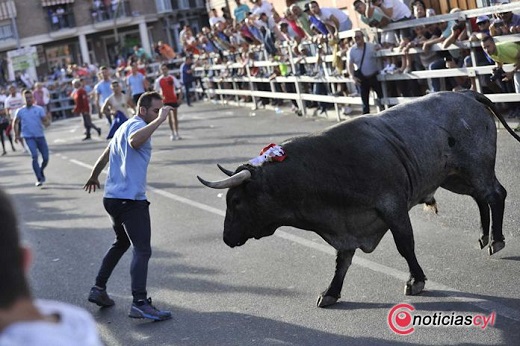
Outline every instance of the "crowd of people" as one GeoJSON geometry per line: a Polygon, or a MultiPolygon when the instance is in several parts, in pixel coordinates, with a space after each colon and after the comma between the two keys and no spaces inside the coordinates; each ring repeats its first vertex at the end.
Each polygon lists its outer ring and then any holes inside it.
{"type": "MultiPolygon", "coordinates": [[[[508,11],[462,20],[444,21],[396,30],[384,30],[387,25],[412,19],[429,18],[436,15],[435,11],[427,7],[422,0],[410,1],[410,8],[401,0],[355,0],[352,5],[363,23],[384,31],[370,38],[363,30],[340,40],[338,32],[353,29],[351,20],[345,12],[335,8],[321,7],[315,0],[301,6],[290,0],[286,1],[287,7],[281,14],[266,0],[249,0],[252,6],[236,0],[236,7],[232,15],[223,8],[221,16],[216,9],[211,9],[208,25],[195,35],[188,25],[180,33],[180,41],[184,55],[193,55],[197,66],[206,68],[202,76],[210,78],[208,85],[211,90],[212,77],[243,76],[245,69],[235,68],[215,71],[208,68],[213,65],[239,63],[249,66],[252,76],[316,75],[323,73],[321,63],[325,55],[333,55],[334,59],[328,67],[328,75],[350,77],[356,84],[327,86],[317,83],[303,86],[304,90],[316,94],[367,95],[371,89],[379,93],[380,87],[374,75],[385,74],[409,73],[419,70],[430,70],[489,65],[515,64],[515,70],[505,72],[495,79],[484,76],[477,78],[462,77],[434,78],[423,80],[402,80],[388,83],[390,96],[418,96],[442,90],[477,89],[477,82],[484,93],[520,92],[518,69],[518,42],[496,42],[497,51],[485,52],[483,47],[476,47],[476,62],[471,59],[470,50],[464,44],[467,40],[484,42],[487,37],[520,33],[520,15],[508,11]],[[399,50],[400,56],[388,58],[370,64],[368,55],[362,60],[362,54],[355,54],[366,46],[369,50],[374,42],[373,50],[388,49],[399,50]],[[270,60],[280,62],[279,66],[272,68],[257,68],[254,63],[259,60],[270,60]],[[319,57],[318,64],[306,64],[306,57],[319,57]],[[292,56],[298,61],[292,70],[289,60],[292,56]],[[440,44],[445,50],[433,49],[434,44],[440,44]],[[352,74],[357,70],[363,71],[357,77],[352,74]],[[363,35],[362,41],[355,37],[359,34],[363,35]]],[[[290,93],[291,83],[284,83],[276,87],[290,93]]],[[[369,113],[368,98],[363,97],[363,113],[369,113]]],[[[269,85],[255,83],[258,90],[270,89],[269,85]]],[[[238,84],[241,89],[248,88],[248,83],[238,84]]],[[[345,106],[343,114],[349,114],[350,108],[345,106]]],[[[520,116],[517,112],[511,111],[510,116],[520,116]]],[[[499,0],[499,4],[509,3],[509,0],[499,0]]],[[[230,82],[223,89],[233,88],[230,82]]],[[[327,104],[315,104],[323,109],[327,104]]],[[[455,7],[450,13],[461,11],[455,7]]],[[[278,104],[279,100],[272,99],[273,104],[278,104]]]]}

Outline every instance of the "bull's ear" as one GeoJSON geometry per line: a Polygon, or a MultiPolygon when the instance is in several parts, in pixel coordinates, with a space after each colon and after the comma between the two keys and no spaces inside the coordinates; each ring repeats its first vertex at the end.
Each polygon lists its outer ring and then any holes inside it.
{"type": "Polygon", "coordinates": [[[230,177],[233,176],[234,172],[226,169],[226,168],[223,167],[219,164],[217,164],[217,167],[225,174],[230,177]]]}

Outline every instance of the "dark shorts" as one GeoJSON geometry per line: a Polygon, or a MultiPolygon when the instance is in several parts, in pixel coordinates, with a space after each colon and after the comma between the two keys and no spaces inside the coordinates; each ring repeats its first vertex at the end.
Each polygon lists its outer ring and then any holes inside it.
{"type": "Polygon", "coordinates": [[[179,106],[179,104],[178,103],[168,102],[166,103],[164,103],[164,105],[169,106],[173,108],[178,108],[179,106]]]}

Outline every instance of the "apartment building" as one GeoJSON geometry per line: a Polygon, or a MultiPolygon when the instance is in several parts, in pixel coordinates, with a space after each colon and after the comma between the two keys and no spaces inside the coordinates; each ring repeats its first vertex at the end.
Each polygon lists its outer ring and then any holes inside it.
{"type": "Polygon", "coordinates": [[[207,23],[208,18],[205,0],[15,0],[0,0],[0,72],[6,80],[12,80],[15,74],[21,70],[26,70],[30,73],[43,76],[56,66],[72,63],[92,63],[102,65],[114,65],[119,56],[126,56],[131,53],[133,46],[140,45],[148,52],[152,51],[154,42],[161,41],[168,43],[178,51],[178,33],[185,24],[190,24],[196,33],[207,23]]]}

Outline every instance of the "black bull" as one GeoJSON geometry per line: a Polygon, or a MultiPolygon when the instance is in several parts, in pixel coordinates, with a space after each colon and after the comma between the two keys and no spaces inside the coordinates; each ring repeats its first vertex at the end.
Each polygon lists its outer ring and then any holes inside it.
{"type": "Polygon", "coordinates": [[[491,255],[505,246],[502,228],[506,191],[495,176],[497,132],[493,114],[519,142],[520,138],[515,134],[497,111],[493,103],[483,95],[472,92],[440,92],[423,97],[412,102],[394,107],[375,116],[365,116],[330,127],[321,132],[288,140],[281,144],[288,157],[282,162],[252,166],[248,164],[238,167],[235,173],[224,170],[230,177],[218,182],[210,182],[197,177],[204,185],[214,188],[229,188],[227,195],[227,208],[224,226],[224,242],[231,247],[243,245],[249,238],[259,238],[271,235],[281,226],[290,226],[315,232],[337,250],[336,269],[334,277],[328,288],[319,297],[318,306],[332,305],[339,299],[345,276],[357,248],[372,253],[388,229],[392,233],[397,249],[409,265],[410,277],[405,286],[405,295],[419,294],[424,287],[426,277],[417,260],[414,250],[414,237],[408,211],[420,202],[435,207],[434,193],[440,187],[456,193],[471,196],[477,203],[481,217],[482,233],[479,240],[481,248],[487,245],[491,255]],[[489,235],[490,220],[493,229],[489,235]]]}

